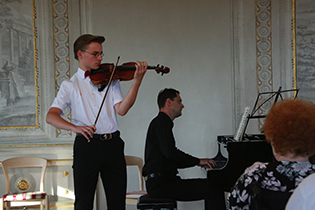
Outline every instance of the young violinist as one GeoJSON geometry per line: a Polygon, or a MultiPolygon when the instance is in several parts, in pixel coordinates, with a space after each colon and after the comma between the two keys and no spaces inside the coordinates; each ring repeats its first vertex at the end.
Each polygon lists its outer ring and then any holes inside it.
{"type": "Polygon", "coordinates": [[[101,64],[103,53],[102,44],[106,39],[102,36],[97,36],[86,34],[77,38],[74,44],[74,53],[75,57],[78,61],[78,70],[70,79],[62,82],[60,89],[49,110],[46,117],[46,122],[57,128],[67,130],[76,133],[73,151],[74,186],[75,196],[75,210],[89,210],[93,209],[94,196],[99,175],[101,177],[106,194],[107,205],[109,209],[121,210],[125,209],[126,183],[126,165],[124,155],[124,142],[120,137],[120,133],[118,129],[116,114],[125,115],[135,102],[141,82],[147,70],[148,62],[137,62],[133,82],[127,94],[123,98],[119,80],[113,80],[109,86],[107,85],[103,90],[93,85],[90,78],[85,76],[85,72],[94,69],[98,69],[101,64]],[[61,117],[67,107],[71,107],[73,124],[65,120],[61,117]],[[102,110],[99,109],[107,88],[108,89],[102,110]],[[94,122],[99,112],[99,117],[97,123],[94,122]]]}

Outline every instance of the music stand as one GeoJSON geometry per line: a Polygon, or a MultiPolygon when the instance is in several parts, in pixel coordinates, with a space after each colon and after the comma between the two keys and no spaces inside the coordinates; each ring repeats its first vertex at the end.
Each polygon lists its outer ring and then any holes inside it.
{"type": "Polygon", "coordinates": [[[281,100],[283,100],[283,98],[282,93],[289,92],[295,92],[294,97],[294,99],[298,97],[297,96],[299,91],[299,89],[294,89],[284,90],[280,90],[282,89],[281,85],[278,90],[279,91],[267,92],[259,93],[256,99],[256,101],[252,110],[252,111],[247,117],[244,128],[244,131],[243,131],[241,140],[245,139],[244,138],[245,132],[250,119],[266,118],[266,115],[255,115],[257,112],[266,102],[271,101],[272,101],[273,98],[275,98],[273,104],[275,104],[278,100],[280,96],[281,100]],[[269,94],[271,95],[265,99],[267,100],[263,101],[260,105],[258,105],[259,99],[260,99],[262,95],[266,95],[269,94]]]}

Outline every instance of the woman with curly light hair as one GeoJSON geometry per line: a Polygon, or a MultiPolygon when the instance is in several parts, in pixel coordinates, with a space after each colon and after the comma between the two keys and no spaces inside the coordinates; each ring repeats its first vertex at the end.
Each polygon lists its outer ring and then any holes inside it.
{"type": "MultiPolygon", "coordinates": [[[[274,155],[276,161],[269,163],[265,163],[257,162],[245,170],[245,171],[238,180],[228,196],[228,203],[229,209],[235,210],[242,209],[251,209],[252,205],[251,187],[255,184],[264,190],[278,192],[283,192],[290,195],[303,179],[309,175],[315,172],[315,166],[309,162],[309,157],[315,154],[315,104],[311,102],[298,99],[285,99],[274,104],[267,115],[263,126],[266,139],[271,145],[274,155]]],[[[271,209],[284,209],[288,198],[287,196],[283,202],[276,202],[271,206],[267,207],[271,209]]]]}

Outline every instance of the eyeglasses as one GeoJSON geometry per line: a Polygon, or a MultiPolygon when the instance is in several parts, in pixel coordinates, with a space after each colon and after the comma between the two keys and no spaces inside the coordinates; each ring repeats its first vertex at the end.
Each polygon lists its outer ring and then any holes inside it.
{"type": "Polygon", "coordinates": [[[102,52],[96,52],[92,53],[84,50],[82,51],[85,52],[89,54],[94,56],[96,58],[100,57],[99,56],[103,57],[104,55],[104,53],[102,52]]]}

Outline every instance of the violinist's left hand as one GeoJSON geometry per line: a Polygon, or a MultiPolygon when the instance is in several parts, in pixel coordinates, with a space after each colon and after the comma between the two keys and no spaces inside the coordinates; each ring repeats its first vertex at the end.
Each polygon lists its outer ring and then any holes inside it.
{"type": "Polygon", "coordinates": [[[137,81],[141,82],[147,70],[148,64],[146,61],[141,61],[143,62],[137,61],[136,70],[134,74],[134,80],[138,80],[137,81]]]}

